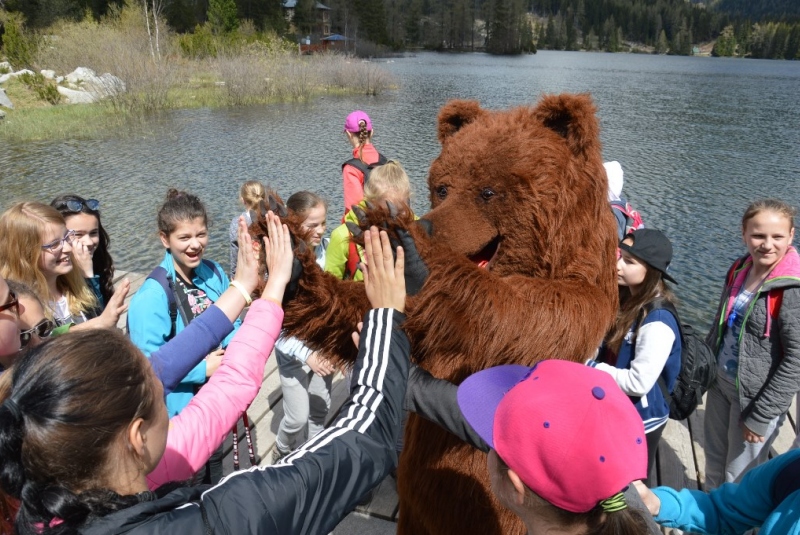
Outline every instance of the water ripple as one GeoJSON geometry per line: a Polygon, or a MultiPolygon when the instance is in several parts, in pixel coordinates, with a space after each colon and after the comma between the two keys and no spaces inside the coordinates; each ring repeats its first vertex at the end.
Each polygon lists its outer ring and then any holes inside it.
{"type": "Polygon", "coordinates": [[[533,56],[501,59],[482,54],[443,55],[424,53],[385,64],[399,82],[399,88],[376,97],[326,97],[310,103],[223,109],[179,110],[141,127],[133,127],[126,137],[89,141],[43,142],[0,146],[0,207],[19,199],[48,200],[69,191],[101,200],[104,222],[112,237],[112,251],[119,266],[143,272],[159,262],[162,252],[155,226],[155,213],[168,187],[188,188],[206,201],[212,221],[210,255],[227,266],[227,226],[237,212],[238,186],[247,179],[261,179],[285,196],[304,188],[321,193],[330,200],[329,226],[337,222],[343,206],[339,165],[350,156],[342,130],[343,117],[354,108],[365,109],[373,118],[376,145],[385,155],[401,160],[413,180],[415,210],[424,214],[428,205],[426,178],[428,167],[439,151],[435,122],[439,108],[450,98],[472,98],[493,109],[533,103],[541,93],[590,92],[598,107],[605,158],[619,160],[625,169],[625,193],[643,213],[647,223],[668,233],[675,245],[674,273],[687,318],[702,326],[709,323],[724,273],[731,260],[743,252],[738,221],[748,201],[770,195],[797,204],[800,197],[800,165],[797,88],[800,81],[800,62],[789,62],[554,52],[545,51],[533,56]]]}

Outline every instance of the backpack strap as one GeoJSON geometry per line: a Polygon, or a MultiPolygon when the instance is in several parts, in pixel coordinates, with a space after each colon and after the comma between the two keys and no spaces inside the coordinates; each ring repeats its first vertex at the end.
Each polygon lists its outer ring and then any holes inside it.
{"type": "Polygon", "coordinates": [[[776,288],[768,291],[769,296],[768,303],[768,312],[770,317],[774,321],[778,316],[782,302],[784,290],[784,288],[776,288]]]}
{"type": "Polygon", "coordinates": [[[349,242],[348,255],[346,264],[345,269],[345,273],[346,279],[353,279],[358,268],[358,264],[360,261],[360,257],[358,253],[357,246],[351,239],[349,242]]]}
{"type": "Polygon", "coordinates": [[[171,328],[168,340],[171,340],[176,334],[176,323],[178,310],[173,281],[168,277],[166,269],[162,266],[158,266],[147,276],[147,279],[155,280],[162,288],[167,296],[169,315],[171,323],[171,328]]]}
{"type": "Polygon", "coordinates": [[[366,181],[366,178],[369,173],[369,169],[368,164],[357,158],[353,158],[348,160],[342,164],[342,168],[349,165],[361,171],[366,181]]]}
{"type": "Polygon", "coordinates": [[[389,160],[383,155],[378,152],[378,160],[370,164],[367,164],[358,158],[352,158],[342,164],[342,168],[349,165],[361,171],[363,176],[362,187],[368,181],[370,172],[373,168],[386,164],[389,160]]]}
{"type": "Polygon", "coordinates": [[[202,259],[201,262],[205,265],[211,269],[216,277],[221,279],[222,277],[216,263],[206,259],[202,259]]]}
{"type": "Polygon", "coordinates": [[[745,255],[736,260],[730,268],[726,277],[726,287],[730,287],[733,283],[737,272],[741,269],[749,255],[745,255]]]}

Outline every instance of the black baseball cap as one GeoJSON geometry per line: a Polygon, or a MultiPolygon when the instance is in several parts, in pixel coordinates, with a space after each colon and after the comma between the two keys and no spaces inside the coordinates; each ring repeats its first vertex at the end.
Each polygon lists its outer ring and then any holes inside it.
{"type": "Polygon", "coordinates": [[[660,230],[646,228],[636,230],[626,235],[624,239],[632,238],[633,242],[631,245],[620,242],[619,247],[647,264],[651,267],[661,272],[663,278],[678,285],[678,282],[668,274],[669,265],[672,259],[673,251],[672,245],[670,241],[660,230]]]}

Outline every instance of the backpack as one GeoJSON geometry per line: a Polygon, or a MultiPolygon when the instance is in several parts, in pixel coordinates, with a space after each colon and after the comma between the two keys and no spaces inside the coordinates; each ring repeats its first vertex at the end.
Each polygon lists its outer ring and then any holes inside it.
{"type": "Polygon", "coordinates": [[[679,327],[681,342],[681,366],[671,395],[663,378],[659,377],[658,384],[669,407],[669,418],[676,420],[684,420],[690,416],[701,402],[703,396],[715,381],[717,364],[716,357],[711,349],[705,342],[704,338],[697,334],[691,325],[682,323],[675,307],[669,302],[658,300],[647,307],[648,314],[651,310],[664,309],[670,312],[675,318],[679,327]]]}
{"type": "Polygon", "coordinates": [[[640,213],[636,210],[625,200],[620,199],[615,201],[610,201],[611,208],[623,214],[625,219],[624,228],[618,229],[618,234],[620,230],[622,238],[636,230],[646,228],[640,213]]]}
{"type": "Polygon", "coordinates": [[[363,175],[362,187],[365,186],[368,181],[371,170],[387,163],[388,159],[383,155],[379,153],[377,161],[371,164],[367,164],[358,158],[353,158],[343,163],[342,168],[349,165],[361,171],[363,175]]]}
{"type": "MultiPolygon", "coordinates": [[[[176,323],[178,311],[178,303],[172,278],[168,277],[166,269],[161,266],[156,266],[146,278],[154,280],[161,286],[167,296],[169,316],[171,323],[170,333],[167,340],[174,338],[176,334],[176,323]]],[[[202,263],[211,268],[217,277],[221,277],[216,264],[208,260],[202,259],[202,263]]],[[[182,309],[180,310],[184,325],[188,325],[189,322],[187,313],[182,309]]],[[[131,331],[126,323],[126,329],[129,333],[131,331]]]]}

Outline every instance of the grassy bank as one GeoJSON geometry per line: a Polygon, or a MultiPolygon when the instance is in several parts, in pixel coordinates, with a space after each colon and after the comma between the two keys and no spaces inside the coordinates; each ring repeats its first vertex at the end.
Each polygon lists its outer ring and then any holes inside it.
{"type": "MultiPolygon", "coordinates": [[[[27,66],[33,70],[50,69],[64,76],[79,66],[91,68],[99,75],[108,72],[124,80],[126,91],[96,104],[52,104],[43,100],[31,86],[15,78],[3,86],[15,106],[0,123],[0,140],[15,141],[98,137],[120,129],[130,122],[139,122],[163,111],[178,108],[235,106],[307,100],[321,94],[339,93],[374,95],[393,86],[391,76],[378,65],[335,54],[300,56],[293,45],[274,35],[259,34],[246,25],[232,34],[214,35],[206,28],[198,28],[194,34],[179,36],[171,34],[164,23],[157,38],[147,28],[139,10],[127,7],[99,22],[90,20],[74,23],[62,23],[30,39],[37,44],[28,65],[12,65],[17,69],[27,66]]],[[[55,80],[44,83],[55,85],[55,80]]]]}

